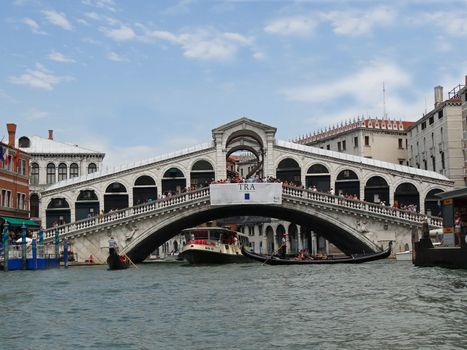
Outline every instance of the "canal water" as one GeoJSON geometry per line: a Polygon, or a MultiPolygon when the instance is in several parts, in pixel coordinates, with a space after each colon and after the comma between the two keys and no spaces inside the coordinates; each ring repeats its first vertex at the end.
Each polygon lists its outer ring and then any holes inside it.
{"type": "Polygon", "coordinates": [[[1,310],[0,349],[45,349],[321,349],[467,349],[467,272],[434,268],[416,268],[409,262],[398,262],[386,260],[359,265],[283,266],[269,266],[256,263],[195,267],[182,264],[166,263],[148,264],[122,271],[107,271],[105,267],[74,267],[67,270],[29,271],[0,273],[0,304],[1,310]]]}

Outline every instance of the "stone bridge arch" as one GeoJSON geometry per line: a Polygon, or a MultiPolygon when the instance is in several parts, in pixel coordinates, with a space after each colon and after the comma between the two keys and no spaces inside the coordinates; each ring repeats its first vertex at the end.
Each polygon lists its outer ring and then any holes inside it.
{"type": "Polygon", "coordinates": [[[344,223],[339,219],[339,215],[335,216],[313,207],[306,207],[306,211],[299,203],[287,202],[281,206],[267,205],[239,206],[194,206],[169,216],[163,220],[154,220],[154,224],[149,224],[143,232],[138,233],[134,240],[129,241],[124,250],[136,263],[143,260],[155,249],[187,227],[193,227],[209,221],[232,216],[263,216],[267,215],[271,217],[286,221],[291,221],[300,226],[310,226],[323,237],[327,239],[342,251],[347,254],[366,252],[373,252],[378,250],[377,245],[365,236],[354,226],[344,223]]]}

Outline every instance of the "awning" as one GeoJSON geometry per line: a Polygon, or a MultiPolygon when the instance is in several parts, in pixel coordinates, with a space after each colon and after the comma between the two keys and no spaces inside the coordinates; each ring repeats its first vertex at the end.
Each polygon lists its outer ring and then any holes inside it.
{"type": "Polygon", "coordinates": [[[9,225],[13,226],[20,227],[24,224],[26,227],[35,228],[39,228],[39,224],[36,222],[32,220],[28,219],[16,218],[4,216],[0,216],[0,218],[8,222],[9,225]]]}

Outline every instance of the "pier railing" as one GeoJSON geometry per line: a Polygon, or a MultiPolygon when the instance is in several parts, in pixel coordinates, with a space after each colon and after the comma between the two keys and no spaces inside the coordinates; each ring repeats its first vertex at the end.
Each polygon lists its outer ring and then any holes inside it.
{"type": "MultiPolygon", "coordinates": [[[[170,197],[107,213],[71,223],[50,228],[44,231],[44,238],[48,241],[54,238],[57,229],[60,236],[67,236],[68,234],[95,229],[102,225],[116,223],[137,216],[142,216],[168,210],[172,210],[179,205],[197,201],[209,199],[210,193],[209,187],[184,193],[170,197]]],[[[430,217],[420,213],[389,207],[383,205],[357,200],[347,199],[343,197],[289,186],[283,185],[283,196],[290,197],[315,203],[319,203],[338,208],[344,208],[366,213],[372,213],[376,215],[410,222],[419,224],[427,220],[430,226],[437,227],[442,227],[442,218],[430,217]]]]}

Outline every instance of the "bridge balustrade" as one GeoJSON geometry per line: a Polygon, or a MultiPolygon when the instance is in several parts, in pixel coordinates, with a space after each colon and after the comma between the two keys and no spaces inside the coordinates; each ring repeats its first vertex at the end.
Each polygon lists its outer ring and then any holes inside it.
{"type": "Polygon", "coordinates": [[[53,239],[53,238],[58,230],[59,236],[65,235],[68,233],[83,230],[103,224],[114,222],[127,218],[141,214],[152,212],[163,208],[175,206],[196,199],[209,197],[209,187],[193,191],[192,191],[146,203],[132,207],[110,212],[100,216],[96,216],[71,223],[50,228],[44,231],[44,239],[53,239]]]}
{"type": "MultiPolygon", "coordinates": [[[[120,221],[124,219],[170,207],[173,207],[196,199],[209,198],[210,193],[209,186],[198,190],[184,193],[170,197],[107,213],[102,216],[98,216],[51,228],[44,231],[44,238],[47,240],[52,240],[57,230],[60,236],[73,232],[84,230],[104,224],[120,221]]],[[[357,200],[347,199],[339,196],[283,185],[283,194],[292,197],[299,198],[341,207],[372,213],[388,217],[396,218],[417,223],[423,223],[426,219],[431,226],[442,227],[442,218],[428,217],[426,215],[385,206],[378,204],[357,200]]]]}

